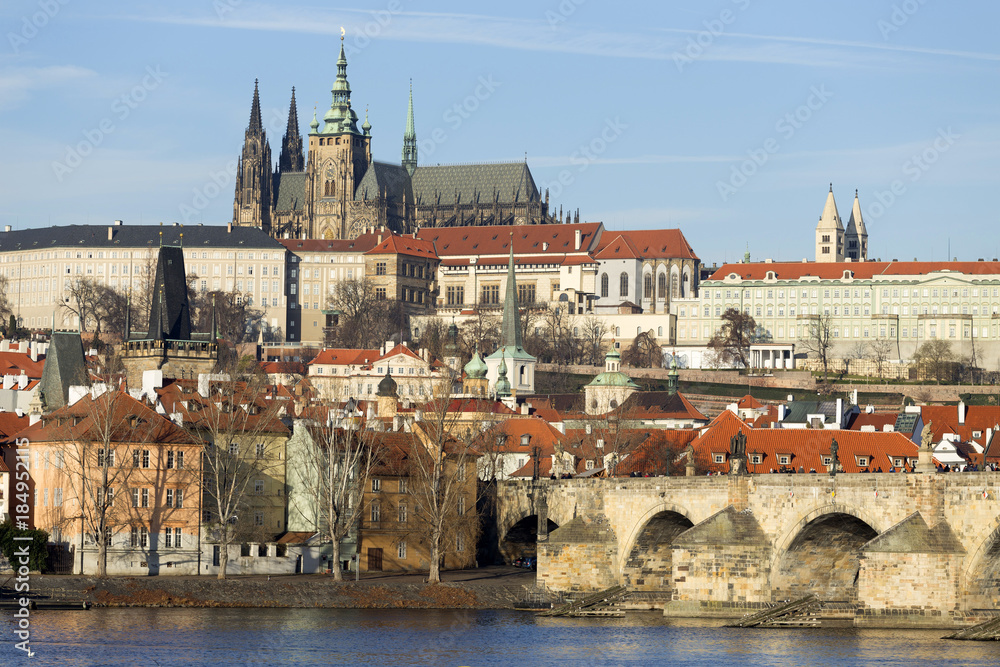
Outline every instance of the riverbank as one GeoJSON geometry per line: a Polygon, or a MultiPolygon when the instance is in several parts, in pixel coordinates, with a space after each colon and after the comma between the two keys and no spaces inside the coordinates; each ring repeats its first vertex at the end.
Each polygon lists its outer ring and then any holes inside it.
{"type": "Polygon", "coordinates": [[[441,584],[425,584],[426,574],[370,575],[356,581],[337,582],[327,575],[261,576],[240,576],[222,580],[212,577],[98,577],[70,575],[34,575],[31,579],[31,593],[57,600],[86,601],[97,607],[316,608],[344,608],[361,609],[384,608],[413,609],[511,609],[518,602],[540,594],[535,585],[534,572],[511,567],[489,567],[443,573],[441,584]]]}

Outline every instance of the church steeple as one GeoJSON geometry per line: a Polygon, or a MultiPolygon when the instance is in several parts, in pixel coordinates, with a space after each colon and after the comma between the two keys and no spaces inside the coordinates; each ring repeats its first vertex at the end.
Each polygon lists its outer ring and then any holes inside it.
{"type": "Polygon", "coordinates": [[[282,147],[279,159],[279,171],[284,172],[300,172],[304,170],[303,142],[299,130],[299,123],[297,115],[297,108],[295,94],[295,89],[293,86],[290,104],[286,132],[282,141],[282,147]]]}
{"type": "Polygon", "coordinates": [[[245,132],[245,142],[237,169],[232,224],[237,225],[261,227],[265,232],[270,232],[271,225],[272,185],[272,172],[271,153],[265,130],[262,125],[258,80],[255,84],[249,124],[245,132]]]}
{"type": "Polygon", "coordinates": [[[855,260],[863,261],[867,259],[868,240],[868,236],[863,218],[857,190],[856,190],[850,219],[845,232],[845,257],[855,260]]]}
{"type": "Polygon", "coordinates": [[[402,155],[402,165],[412,177],[417,166],[417,149],[413,107],[412,84],[411,80],[409,95],[409,101],[406,125],[403,142],[402,155]]]}
{"type": "Polygon", "coordinates": [[[841,262],[844,258],[844,228],[836,206],[831,184],[822,214],[815,230],[816,238],[816,262],[841,262]]]}
{"type": "Polygon", "coordinates": [[[258,80],[255,78],[255,86],[249,123],[247,130],[247,134],[254,133],[259,133],[263,132],[259,97],[258,80]]]}
{"type": "Polygon", "coordinates": [[[510,251],[506,291],[502,323],[501,338],[501,345],[504,349],[508,347],[518,350],[522,350],[522,342],[514,265],[513,240],[513,232],[510,234],[510,251]]]}
{"type": "Polygon", "coordinates": [[[337,62],[337,72],[336,79],[331,90],[332,96],[331,106],[324,116],[325,124],[321,134],[334,134],[347,133],[360,134],[357,124],[358,117],[351,107],[351,89],[347,77],[347,61],[344,46],[344,32],[342,28],[340,52],[337,62]]]}

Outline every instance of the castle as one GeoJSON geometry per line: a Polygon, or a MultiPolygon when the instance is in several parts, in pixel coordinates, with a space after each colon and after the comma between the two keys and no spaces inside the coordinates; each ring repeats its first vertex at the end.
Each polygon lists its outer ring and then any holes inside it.
{"type": "Polygon", "coordinates": [[[398,233],[408,233],[420,227],[484,225],[523,225],[570,222],[573,216],[551,215],[547,192],[541,196],[526,162],[419,166],[411,87],[400,165],[373,160],[371,126],[366,116],[362,125],[351,105],[351,89],[347,77],[347,62],[342,39],[331,103],[321,122],[314,113],[308,136],[308,154],[304,154],[293,87],[287,125],[276,169],[272,167],[270,146],[262,124],[258,86],[255,82],[250,119],[237,171],[232,225],[259,227],[275,238],[353,239],[369,228],[384,226],[398,233]]]}

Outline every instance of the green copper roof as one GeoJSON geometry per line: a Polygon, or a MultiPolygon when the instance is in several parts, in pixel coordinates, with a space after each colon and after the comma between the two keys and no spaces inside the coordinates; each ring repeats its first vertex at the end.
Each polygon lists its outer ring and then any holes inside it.
{"type": "Polygon", "coordinates": [[[324,116],[324,126],[321,133],[325,135],[346,133],[361,134],[357,126],[357,115],[351,107],[351,89],[346,75],[347,64],[342,35],[340,53],[337,63],[337,75],[331,91],[332,97],[331,106],[324,116]]]}
{"type": "Polygon", "coordinates": [[[498,378],[495,389],[498,397],[505,397],[511,395],[511,386],[507,376],[507,366],[502,355],[501,357],[501,362],[498,371],[498,378]]]}
{"type": "Polygon", "coordinates": [[[488,369],[480,354],[477,346],[470,361],[464,366],[464,371],[470,379],[481,379],[486,377],[488,369]]]}
{"type": "Polygon", "coordinates": [[[599,374],[586,386],[616,386],[640,389],[640,387],[631,380],[625,373],[618,371],[607,371],[599,374]]]}

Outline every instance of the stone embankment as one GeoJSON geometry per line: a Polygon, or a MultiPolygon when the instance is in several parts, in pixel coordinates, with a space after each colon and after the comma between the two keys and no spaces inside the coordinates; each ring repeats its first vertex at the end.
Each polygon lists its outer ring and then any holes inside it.
{"type": "Polygon", "coordinates": [[[512,608],[517,602],[539,594],[534,584],[534,573],[508,567],[495,567],[469,571],[445,573],[441,584],[423,584],[425,575],[384,576],[337,582],[330,576],[320,575],[234,577],[224,580],[211,577],[108,577],[102,579],[90,576],[36,575],[31,578],[32,592],[56,600],[88,601],[96,606],[193,607],[268,607],[490,609],[512,608]]]}

